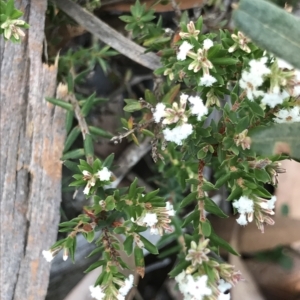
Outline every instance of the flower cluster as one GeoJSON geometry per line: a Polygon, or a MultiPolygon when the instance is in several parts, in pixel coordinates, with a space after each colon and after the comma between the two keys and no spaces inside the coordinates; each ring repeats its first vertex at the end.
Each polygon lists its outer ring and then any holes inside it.
{"type": "Polygon", "coordinates": [[[274,225],[274,221],[267,215],[275,215],[273,210],[275,207],[274,203],[276,202],[276,196],[274,196],[269,200],[258,197],[254,197],[254,200],[249,198],[246,196],[242,196],[240,199],[233,202],[233,207],[237,209],[240,214],[239,218],[236,220],[238,224],[242,225],[246,225],[254,219],[259,229],[263,232],[264,230],[264,222],[270,225],[274,225]]]}
{"type": "Polygon", "coordinates": [[[164,231],[169,233],[173,231],[172,227],[170,225],[171,221],[170,217],[175,215],[175,210],[174,212],[173,205],[169,203],[171,202],[166,202],[166,207],[152,207],[151,205],[147,205],[147,210],[145,210],[143,214],[135,220],[132,217],[132,221],[140,226],[150,227],[150,233],[156,235],[158,234],[162,236],[164,232],[164,231]]]}
{"type": "Polygon", "coordinates": [[[101,181],[107,182],[110,181],[111,175],[112,175],[111,171],[109,171],[107,167],[105,167],[99,171],[95,174],[90,173],[92,172],[86,171],[87,170],[82,171],[83,176],[83,180],[87,181],[87,183],[83,193],[87,195],[90,193],[90,189],[95,186],[96,182],[97,178],[98,179],[101,181]]]}
{"type": "Polygon", "coordinates": [[[209,287],[207,285],[208,278],[207,275],[197,276],[192,276],[184,271],[175,277],[175,279],[178,283],[179,289],[184,296],[186,300],[200,300],[204,299],[205,296],[209,296],[212,295],[212,289],[209,287]]]}
{"type": "Polygon", "coordinates": [[[203,100],[198,96],[189,96],[185,94],[181,94],[180,98],[179,105],[175,102],[173,103],[172,108],[167,108],[165,104],[161,103],[157,104],[153,113],[153,116],[156,123],[160,122],[164,125],[176,124],[176,127],[170,128],[164,128],[163,132],[165,140],[169,141],[174,142],[179,145],[182,145],[182,141],[192,134],[193,130],[193,126],[187,122],[189,117],[193,115],[196,116],[199,122],[202,118],[202,117],[208,114],[208,108],[203,104],[203,100]],[[186,111],[187,100],[190,106],[190,110],[186,111]]]}
{"type": "MultiPolygon", "coordinates": [[[[249,101],[253,101],[256,99],[260,99],[262,105],[274,108],[278,105],[282,104],[291,97],[298,97],[300,94],[300,71],[295,69],[283,60],[279,59],[274,59],[269,62],[270,67],[267,67],[268,57],[264,56],[262,58],[255,60],[251,60],[249,63],[250,69],[243,71],[239,83],[241,88],[243,88],[249,101]],[[263,86],[266,82],[266,79],[270,81],[267,92],[263,86]]],[[[300,120],[300,110],[299,106],[295,106],[290,109],[281,109],[277,112],[275,114],[274,122],[280,123],[299,122],[300,120]]]]}
{"type": "MultiPolygon", "coordinates": [[[[114,287],[109,289],[113,292],[115,299],[120,300],[125,300],[126,296],[133,286],[134,281],[134,277],[131,273],[128,278],[123,281],[119,279],[114,279],[115,283],[120,286],[119,290],[118,290],[114,287]]],[[[91,297],[95,299],[100,300],[104,299],[107,295],[106,291],[109,287],[105,286],[103,287],[98,285],[96,286],[90,286],[89,288],[91,293],[91,297]]]]}

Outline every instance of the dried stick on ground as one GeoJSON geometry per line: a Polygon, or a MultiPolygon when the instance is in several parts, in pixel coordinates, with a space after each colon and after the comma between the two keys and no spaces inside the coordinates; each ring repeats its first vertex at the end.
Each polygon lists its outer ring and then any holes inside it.
{"type": "Polygon", "coordinates": [[[118,32],[99,19],[70,0],[52,0],[59,8],[72,18],[80,25],[87,29],[91,33],[108,45],[127,57],[140,64],[152,70],[158,69],[161,65],[160,62],[160,58],[153,53],[144,53],[146,49],[140,46],[128,39],[118,32]]]}

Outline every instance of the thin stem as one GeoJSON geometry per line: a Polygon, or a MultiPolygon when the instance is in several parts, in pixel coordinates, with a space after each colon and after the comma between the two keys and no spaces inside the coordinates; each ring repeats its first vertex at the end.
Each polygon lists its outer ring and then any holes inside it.
{"type": "MultiPolygon", "coordinates": [[[[203,172],[204,170],[205,163],[203,160],[199,160],[198,169],[198,181],[199,181],[197,189],[198,195],[198,207],[200,214],[200,223],[202,223],[206,221],[204,199],[205,194],[202,188],[204,180],[203,172]]],[[[204,241],[204,236],[202,231],[201,224],[199,224],[199,233],[201,236],[201,241],[204,241]]]]}
{"type": "Polygon", "coordinates": [[[79,104],[74,94],[69,94],[68,99],[73,106],[75,115],[78,121],[78,124],[80,128],[82,133],[83,139],[85,139],[86,135],[89,134],[90,134],[88,126],[85,119],[82,114],[81,111],[79,104]]]}
{"type": "Polygon", "coordinates": [[[122,141],[122,139],[130,135],[135,132],[148,127],[152,122],[153,124],[154,119],[151,119],[141,124],[136,124],[136,126],[130,130],[124,133],[119,135],[112,138],[111,141],[117,143],[122,141]]]}

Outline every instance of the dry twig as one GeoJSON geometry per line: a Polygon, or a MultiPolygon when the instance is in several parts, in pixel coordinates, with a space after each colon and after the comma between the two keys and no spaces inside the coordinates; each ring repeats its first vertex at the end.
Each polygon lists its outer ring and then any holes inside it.
{"type": "Polygon", "coordinates": [[[72,18],[80,25],[87,29],[87,30],[98,38],[106,44],[118,51],[120,53],[131,59],[139,64],[144,66],[152,70],[158,69],[161,65],[160,62],[160,58],[153,53],[144,53],[146,49],[131,41],[99,19],[92,14],[70,0],[52,0],[59,8],[72,18]]]}

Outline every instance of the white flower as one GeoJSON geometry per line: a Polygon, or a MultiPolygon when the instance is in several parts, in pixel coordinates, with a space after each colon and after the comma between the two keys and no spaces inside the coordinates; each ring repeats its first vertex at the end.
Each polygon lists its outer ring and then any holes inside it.
{"type": "Polygon", "coordinates": [[[206,275],[194,277],[191,275],[187,275],[184,271],[175,277],[175,279],[178,283],[179,289],[184,295],[184,299],[198,300],[202,300],[205,296],[209,296],[212,295],[212,291],[207,285],[208,276],[206,275]]]}
{"type": "Polygon", "coordinates": [[[257,88],[263,84],[263,80],[262,76],[257,76],[251,72],[243,71],[242,74],[241,78],[239,82],[241,88],[245,89],[247,93],[247,98],[250,100],[255,100],[253,99],[264,95],[264,92],[257,90],[257,88]]]}
{"type": "Polygon", "coordinates": [[[276,196],[272,196],[271,199],[267,200],[264,201],[260,203],[261,208],[268,210],[273,210],[275,207],[275,203],[277,199],[276,196]]]}
{"type": "Polygon", "coordinates": [[[197,116],[197,120],[200,121],[203,116],[206,115],[207,115],[208,111],[207,107],[204,104],[202,100],[199,96],[190,96],[188,100],[191,104],[191,112],[192,114],[197,116]]]}
{"type": "Polygon", "coordinates": [[[175,212],[173,208],[173,206],[169,201],[167,202],[166,203],[166,209],[169,216],[174,216],[175,214],[175,212]]]}
{"type": "Polygon", "coordinates": [[[147,225],[145,226],[149,226],[150,227],[155,225],[156,223],[157,225],[158,219],[156,213],[146,213],[145,217],[143,218],[143,222],[147,225]]]}
{"type": "Polygon", "coordinates": [[[125,300],[125,297],[123,295],[119,294],[117,296],[117,300],[125,300]]]}
{"type": "Polygon", "coordinates": [[[120,295],[125,297],[133,286],[134,281],[134,277],[131,273],[128,278],[129,279],[125,279],[124,286],[123,286],[119,289],[119,293],[120,295]]]}
{"type": "Polygon", "coordinates": [[[230,293],[226,294],[220,293],[217,300],[230,300],[231,296],[230,298],[230,293]]]}
{"type": "Polygon", "coordinates": [[[241,196],[239,200],[235,201],[234,201],[232,205],[237,209],[240,214],[251,213],[255,212],[254,211],[253,209],[254,205],[254,201],[245,196],[241,196]]]}
{"type": "Polygon", "coordinates": [[[158,235],[159,233],[159,232],[158,228],[154,227],[151,227],[150,230],[150,234],[153,235],[158,235]]]}
{"type": "Polygon", "coordinates": [[[295,87],[293,88],[291,96],[296,97],[300,96],[300,85],[295,85],[297,86],[293,86],[295,87]]]}
{"type": "Polygon", "coordinates": [[[213,85],[213,83],[217,82],[216,78],[215,78],[209,74],[204,74],[204,76],[200,78],[199,86],[200,84],[200,86],[204,86],[208,87],[213,85]]]}
{"type": "Polygon", "coordinates": [[[209,39],[205,39],[203,43],[203,48],[207,50],[211,48],[213,45],[213,41],[209,39]]]}
{"type": "Polygon", "coordinates": [[[185,104],[189,96],[186,94],[182,93],[180,96],[180,102],[183,104],[185,104]]]}
{"type": "Polygon", "coordinates": [[[86,185],[85,189],[83,190],[83,194],[88,195],[90,191],[91,186],[90,185],[86,185]]]}
{"type": "Polygon", "coordinates": [[[199,276],[195,278],[193,276],[189,275],[187,275],[189,294],[195,299],[202,300],[204,296],[208,296],[212,294],[212,290],[208,287],[207,286],[207,282],[208,278],[207,275],[199,276]]]}
{"type": "Polygon", "coordinates": [[[225,293],[227,290],[231,289],[232,285],[224,280],[225,279],[220,279],[219,281],[218,288],[221,293],[225,293]]]}
{"type": "Polygon", "coordinates": [[[275,207],[275,203],[277,199],[277,197],[276,196],[272,196],[270,200],[268,202],[268,209],[269,209],[273,210],[275,207]]]}
{"type": "Polygon", "coordinates": [[[191,124],[184,124],[171,129],[167,128],[163,130],[163,132],[165,140],[169,141],[174,142],[179,145],[182,145],[182,141],[188,137],[193,131],[193,128],[191,124]]]}
{"type": "Polygon", "coordinates": [[[262,57],[261,59],[257,60],[252,60],[249,62],[250,68],[250,73],[257,76],[263,76],[271,73],[271,70],[265,65],[267,61],[268,58],[266,57],[262,57]]]}
{"type": "Polygon", "coordinates": [[[295,68],[292,66],[292,65],[285,61],[279,58],[277,58],[277,63],[279,68],[284,69],[286,69],[291,70],[295,68]]]}
{"type": "Polygon", "coordinates": [[[156,123],[159,123],[162,117],[163,118],[165,115],[165,110],[166,106],[162,103],[158,103],[155,108],[155,112],[153,114],[154,119],[156,123]]]}
{"type": "Polygon", "coordinates": [[[66,261],[67,260],[69,255],[69,251],[68,248],[64,248],[63,255],[63,260],[66,261]]]}
{"type": "Polygon", "coordinates": [[[85,176],[90,176],[91,178],[92,174],[88,171],[84,170],[83,172],[82,170],[82,174],[85,176]]]}
{"type": "Polygon", "coordinates": [[[282,109],[276,113],[276,115],[277,117],[273,119],[276,123],[287,123],[300,122],[300,107],[298,106],[296,106],[289,110],[286,109],[282,109]]]}
{"type": "Polygon", "coordinates": [[[289,97],[289,95],[285,90],[282,92],[277,92],[279,93],[273,92],[272,92],[265,94],[261,101],[262,103],[271,107],[272,108],[279,104],[282,104],[285,99],[289,97]]]}
{"type": "Polygon", "coordinates": [[[101,300],[104,299],[105,295],[102,290],[100,286],[98,284],[96,287],[92,286],[89,287],[91,293],[91,297],[97,299],[97,300],[101,300]]]}
{"type": "Polygon", "coordinates": [[[45,251],[47,250],[43,250],[42,253],[47,262],[51,262],[52,261],[54,257],[52,252],[49,250],[45,251]]]}
{"type": "Polygon", "coordinates": [[[242,213],[241,215],[240,213],[240,217],[237,219],[236,220],[239,225],[244,226],[248,224],[248,222],[246,218],[246,215],[242,213]]]}
{"type": "Polygon", "coordinates": [[[190,50],[193,48],[193,45],[192,45],[186,41],[185,41],[180,45],[179,50],[179,52],[177,54],[177,60],[181,60],[181,61],[185,60],[188,52],[190,50]]]}
{"type": "Polygon", "coordinates": [[[109,181],[111,176],[111,171],[109,171],[107,167],[105,167],[100,171],[98,171],[98,176],[101,181],[109,181]]]}

